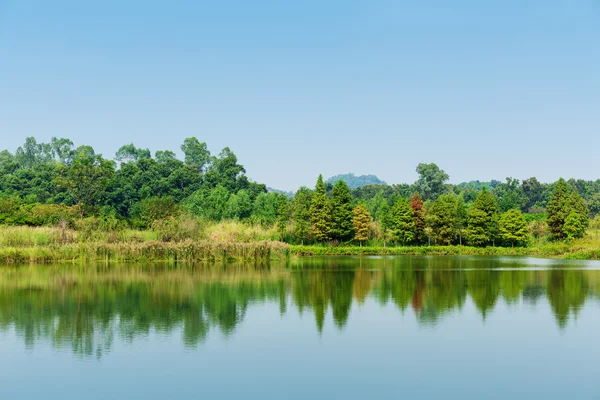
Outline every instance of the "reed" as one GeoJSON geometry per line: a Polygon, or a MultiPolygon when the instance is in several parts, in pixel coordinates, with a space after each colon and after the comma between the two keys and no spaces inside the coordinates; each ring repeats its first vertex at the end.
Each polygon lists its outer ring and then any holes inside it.
{"type": "Polygon", "coordinates": [[[26,247],[0,247],[0,264],[20,264],[66,262],[81,263],[85,262],[96,263],[144,262],[171,262],[178,263],[232,261],[265,261],[274,259],[285,260],[289,255],[289,246],[283,243],[271,241],[260,241],[252,243],[223,243],[211,241],[199,241],[185,240],[177,243],[169,242],[150,241],[139,243],[107,243],[89,242],[73,244],[26,247]]]}

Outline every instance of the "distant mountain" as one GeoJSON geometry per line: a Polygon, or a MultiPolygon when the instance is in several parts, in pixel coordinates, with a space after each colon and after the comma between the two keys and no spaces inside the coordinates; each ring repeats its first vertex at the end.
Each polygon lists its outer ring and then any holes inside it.
{"type": "Polygon", "coordinates": [[[326,182],[334,184],[338,181],[342,180],[352,189],[363,186],[372,184],[379,185],[383,185],[387,183],[381,180],[377,176],[373,175],[365,175],[357,176],[352,173],[342,174],[331,177],[326,182]]]}
{"type": "Polygon", "coordinates": [[[287,198],[293,198],[295,193],[293,192],[284,191],[276,189],[269,187],[267,187],[267,191],[270,192],[281,194],[285,195],[287,198]]]}

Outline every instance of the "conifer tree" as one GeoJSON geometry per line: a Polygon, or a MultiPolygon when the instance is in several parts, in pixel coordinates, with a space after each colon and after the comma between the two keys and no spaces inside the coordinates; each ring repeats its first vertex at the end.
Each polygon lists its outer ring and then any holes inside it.
{"type": "Polygon", "coordinates": [[[576,238],[580,238],[584,236],[586,228],[589,226],[589,210],[584,201],[577,191],[574,190],[569,197],[568,202],[569,213],[574,212],[577,216],[579,220],[579,228],[576,232],[576,238]]]}
{"type": "Polygon", "coordinates": [[[485,246],[490,244],[494,244],[495,237],[497,236],[498,214],[498,206],[496,198],[484,187],[478,194],[472,206],[467,215],[467,228],[465,235],[471,245],[480,246],[485,246]]]}
{"type": "Polygon", "coordinates": [[[353,235],[353,226],[352,221],[353,217],[352,210],[352,198],[349,187],[347,185],[343,180],[340,180],[335,183],[332,193],[331,206],[331,226],[330,235],[331,239],[343,241],[349,240],[353,235]]]}
{"type": "Polygon", "coordinates": [[[527,223],[522,213],[516,209],[511,209],[504,213],[503,213],[499,221],[499,231],[501,239],[507,244],[509,244],[513,247],[515,246],[526,245],[529,238],[529,232],[527,223]]]}
{"type": "Polygon", "coordinates": [[[284,239],[290,219],[291,209],[290,204],[288,200],[284,195],[279,195],[279,201],[278,214],[276,222],[277,229],[279,236],[280,240],[284,239]]]}
{"type": "Polygon", "coordinates": [[[455,211],[455,226],[459,239],[459,244],[462,245],[463,239],[463,234],[464,230],[467,225],[467,217],[468,213],[466,205],[462,196],[457,196],[456,206],[455,211]]]}
{"type": "Polygon", "coordinates": [[[379,215],[379,221],[381,229],[381,235],[384,243],[384,247],[386,247],[386,244],[393,226],[391,209],[387,201],[384,201],[381,206],[378,213],[379,215]]]}
{"type": "Polygon", "coordinates": [[[361,204],[353,209],[353,221],[352,219],[354,230],[354,239],[359,241],[360,245],[368,239],[369,233],[369,228],[371,220],[371,216],[368,210],[361,204]]]}
{"type": "Polygon", "coordinates": [[[415,225],[415,242],[419,244],[424,243],[425,239],[425,228],[426,226],[424,208],[423,210],[424,205],[423,201],[418,193],[415,193],[411,199],[410,206],[413,212],[413,218],[415,225]]]}
{"type": "Polygon", "coordinates": [[[293,217],[294,235],[296,240],[300,240],[301,244],[310,239],[311,230],[310,209],[312,198],[312,191],[305,187],[301,187],[295,194],[292,204],[293,212],[292,210],[293,217]]]}
{"type": "Polygon", "coordinates": [[[322,242],[326,241],[330,238],[329,234],[331,230],[331,206],[326,194],[326,188],[321,174],[319,176],[316,185],[315,191],[313,195],[309,213],[310,215],[311,227],[311,231],[315,239],[316,240],[322,242]]]}
{"type": "Polygon", "coordinates": [[[563,234],[565,239],[570,241],[571,240],[582,237],[585,231],[585,229],[581,223],[581,219],[577,212],[571,210],[564,222],[563,229],[563,234]]]}
{"type": "Polygon", "coordinates": [[[547,206],[547,221],[550,232],[553,238],[559,240],[564,238],[563,226],[568,215],[567,208],[567,201],[570,194],[570,190],[568,185],[564,179],[560,178],[556,183],[551,197],[547,206]]]}
{"type": "Polygon", "coordinates": [[[456,234],[456,208],[457,200],[455,195],[442,195],[432,202],[427,214],[426,220],[428,225],[431,229],[431,235],[436,243],[446,244],[450,244],[455,240],[456,234]]]}
{"type": "Polygon", "coordinates": [[[413,218],[413,211],[408,201],[404,198],[399,198],[394,205],[392,209],[393,236],[395,240],[405,245],[414,241],[415,237],[415,221],[413,218]]]}

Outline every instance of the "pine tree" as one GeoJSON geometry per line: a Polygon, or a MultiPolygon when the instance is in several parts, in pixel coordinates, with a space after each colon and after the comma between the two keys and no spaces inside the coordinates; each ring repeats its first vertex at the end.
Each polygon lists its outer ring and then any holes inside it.
{"type": "Polygon", "coordinates": [[[349,188],[345,182],[341,180],[338,180],[335,185],[332,192],[331,209],[331,226],[330,235],[331,239],[343,241],[349,240],[353,235],[353,226],[352,221],[353,217],[352,210],[352,197],[349,188]]]}
{"type": "Polygon", "coordinates": [[[381,233],[384,244],[384,247],[386,247],[386,244],[393,226],[391,209],[389,205],[386,200],[381,206],[378,213],[379,215],[379,221],[381,228],[381,233]]]}
{"type": "Polygon", "coordinates": [[[300,240],[301,244],[310,238],[311,231],[310,218],[310,212],[309,212],[312,200],[312,194],[311,190],[305,187],[301,187],[296,193],[292,202],[293,214],[294,235],[296,240],[300,240]]]}
{"type": "Polygon", "coordinates": [[[467,214],[467,228],[465,235],[470,244],[477,246],[485,246],[490,244],[494,244],[495,237],[497,236],[498,224],[498,211],[499,209],[496,198],[484,187],[478,194],[471,208],[467,214]]]}
{"type": "Polygon", "coordinates": [[[567,201],[570,195],[570,188],[564,179],[560,178],[556,183],[551,197],[547,206],[547,221],[552,237],[558,240],[564,239],[565,236],[563,231],[563,227],[568,214],[567,201]]]}
{"type": "Polygon", "coordinates": [[[353,216],[354,216],[352,221],[355,233],[354,238],[355,240],[359,241],[360,245],[368,239],[369,233],[369,228],[371,220],[371,216],[367,209],[361,204],[353,209],[353,216]]]}
{"type": "Polygon", "coordinates": [[[279,198],[278,217],[277,215],[276,225],[280,240],[284,241],[286,231],[289,224],[290,219],[291,209],[290,205],[287,199],[284,195],[280,195],[279,198]]]}
{"type": "Polygon", "coordinates": [[[432,202],[428,210],[426,217],[427,224],[431,229],[431,233],[435,242],[443,244],[450,244],[455,240],[456,234],[456,208],[457,200],[455,195],[442,195],[432,202]]]}
{"type": "Polygon", "coordinates": [[[311,231],[315,239],[316,240],[322,242],[326,241],[330,238],[329,234],[331,229],[331,206],[326,194],[326,188],[321,174],[319,175],[309,211],[311,224],[311,231]]]}
{"type": "Polygon", "coordinates": [[[455,211],[455,226],[459,239],[459,244],[462,245],[463,239],[463,234],[464,230],[467,225],[467,217],[468,213],[466,205],[462,196],[457,196],[456,206],[455,211]]]}
{"type": "Polygon", "coordinates": [[[425,220],[425,214],[423,209],[424,205],[423,201],[418,193],[415,193],[411,199],[410,206],[413,212],[413,218],[415,225],[415,242],[419,244],[424,243],[425,239],[425,229],[426,225],[425,220]]]}
{"type": "Polygon", "coordinates": [[[581,222],[581,219],[579,214],[573,210],[571,210],[564,222],[563,229],[563,234],[566,240],[572,240],[576,238],[582,238],[585,231],[585,229],[581,222]]]}
{"type": "Polygon", "coordinates": [[[567,202],[569,213],[574,212],[577,216],[579,220],[579,228],[576,232],[576,238],[581,238],[584,236],[586,229],[589,225],[589,210],[584,201],[582,197],[574,190],[569,197],[567,202]]]}
{"type": "Polygon", "coordinates": [[[529,232],[527,223],[522,213],[516,209],[511,209],[501,215],[499,223],[499,230],[500,236],[505,243],[509,244],[513,247],[515,246],[526,245],[529,238],[529,232]]]}
{"type": "Polygon", "coordinates": [[[490,219],[486,213],[478,208],[473,207],[468,211],[467,218],[467,228],[465,232],[465,236],[469,244],[473,246],[485,246],[491,242],[491,234],[489,229],[490,219]]]}
{"type": "Polygon", "coordinates": [[[408,201],[404,198],[399,198],[394,205],[392,209],[392,215],[393,235],[394,239],[405,245],[414,241],[415,237],[415,222],[413,218],[413,211],[408,201]]]}

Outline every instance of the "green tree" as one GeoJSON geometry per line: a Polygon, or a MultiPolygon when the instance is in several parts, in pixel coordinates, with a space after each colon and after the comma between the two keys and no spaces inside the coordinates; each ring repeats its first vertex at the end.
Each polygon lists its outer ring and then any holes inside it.
{"type": "Polygon", "coordinates": [[[256,198],[254,202],[253,209],[252,217],[256,220],[263,224],[266,224],[275,222],[278,214],[279,204],[279,195],[276,193],[260,193],[256,198]]]}
{"type": "Polygon", "coordinates": [[[512,247],[516,246],[523,246],[527,244],[529,237],[529,229],[525,218],[519,209],[510,209],[501,215],[499,222],[499,229],[500,237],[506,244],[510,244],[512,247]]]}
{"type": "Polygon", "coordinates": [[[118,162],[124,163],[133,161],[137,161],[144,158],[151,159],[151,153],[149,149],[145,149],[134,147],[136,146],[132,143],[121,146],[116,153],[115,158],[118,162]]]}
{"type": "Polygon", "coordinates": [[[352,212],[352,199],[349,187],[347,185],[343,180],[338,180],[335,184],[332,193],[331,205],[332,211],[330,237],[335,240],[346,241],[350,239],[353,235],[352,212]]]}
{"type": "Polygon", "coordinates": [[[278,195],[279,200],[278,213],[276,225],[280,240],[284,240],[291,218],[291,206],[289,201],[285,195],[278,195]]]}
{"type": "Polygon", "coordinates": [[[310,207],[312,202],[312,191],[305,187],[301,187],[296,193],[292,202],[292,212],[295,238],[303,244],[305,241],[310,239],[311,229],[310,207]]]}
{"type": "Polygon", "coordinates": [[[355,240],[359,241],[361,247],[363,242],[367,241],[369,237],[369,232],[371,220],[371,216],[369,212],[364,205],[360,204],[353,209],[353,219],[352,221],[355,233],[354,238],[355,240]]]}
{"type": "Polygon", "coordinates": [[[566,240],[571,240],[582,237],[585,231],[585,227],[581,224],[581,220],[579,215],[575,211],[571,210],[564,222],[563,229],[563,234],[566,240]]]}
{"type": "Polygon", "coordinates": [[[456,239],[456,210],[457,198],[453,195],[442,195],[432,202],[428,210],[426,217],[427,224],[431,229],[431,235],[436,243],[446,244],[450,244],[456,239]]]}
{"type": "Polygon", "coordinates": [[[108,186],[111,178],[114,173],[114,166],[112,161],[106,160],[99,156],[87,157],[82,154],[75,158],[70,166],[61,166],[60,171],[60,175],[55,182],[58,186],[67,190],[73,200],[78,206],[81,220],[84,216],[84,208],[98,204],[101,196],[108,186]]]}
{"type": "Polygon", "coordinates": [[[485,246],[491,242],[491,233],[489,229],[490,222],[490,218],[483,210],[473,207],[467,212],[467,228],[465,232],[465,236],[469,244],[473,246],[485,246]]]}
{"type": "Polygon", "coordinates": [[[381,229],[381,234],[384,245],[385,248],[389,238],[393,228],[393,221],[392,212],[390,207],[387,201],[384,201],[379,209],[378,216],[381,229]]]}
{"type": "Polygon", "coordinates": [[[175,161],[177,161],[176,155],[173,151],[167,150],[159,150],[155,152],[155,158],[158,163],[164,164],[169,163],[175,161]]]}
{"type": "Polygon", "coordinates": [[[327,240],[331,237],[329,235],[331,228],[331,206],[327,197],[325,185],[323,181],[322,175],[319,175],[316,185],[315,191],[313,195],[309,213],[310,215],[311,227],[311,231],[315,239],[322,242],[327,240]]]}
{"type": "Polygon", "coordinates": [[[73,156],[73,149],[74,143],[69,139],[52,137],[51,142],[52,151],[54,155],[58,160],[58,161],[64,165],[70,164],[72,160],[73,156]]]}
{"type": "Polygon", "coordinates": [[[231,219],[236,219],[243,220],[248,218],[252,215],[253,205],[251,198],[246,190],[240,190],[239,192],[230,196],[225,206],[224,214],[224,218],[231,219]]]}
{"type": "Polygon", "coordinates": [[[34,137],[27,137],[23,146],[17,148],[15,155],[15,160],[21,168],[27,169],[34,168],[42,164],[50,163],[53,159],[52,148],[51,144],[42,143],[38,143],[34,137]]]}
{"type": "Polygon", "coordinates": [[[497,234],[498,214],[498,206],[495,196],[484,187],[479,193],[467,215],[467,228],[465,232],[466,239],[471,245],[480,246],[485,246],[493,243],[497,234]]]}
{"type": "Polygon", "coordinates": [[[416,232],[415,221],[413,217],[413,211],[407,199],[403,198],[399,198],[392,208],[392,212],[393,236],[395,240],[405,245],[411,243],[415,238],[416,232]]]}
{"type": "Polygon", "coordinates": [[[463,196],[456,196],[455,223],[455,228],[459,238],[459,245],[462,245],[463,234],[464,230],[467,225],[467,219],[468,213],[466,205],[463,196]]]}
{"type": "Polygon", "coordinates": [[[437,197],[446,192],[446,188],[445,184],[450,177],[434,163],[427,164],[421,163],[417,166],[416,171],[419,176],[418,180],[415,183],[415,190],[421,195],[424,200],[435,200],[437,197]]]}
{"type": "Polygon", "coordinates": [[[418,193],[415,193],[411,199],[410,206],[413,212],[413,218],[415,225],[415,242],[422,245],[425,241],[426,236],[425,233],[426,222],[425,220],[424,205],[423,201],[418,193]]]}
{"type": "Polygon", "coordinates": [[[571,237],[583,237],[589,222],[589,211],[580,195],[575,191],[572,190],[564,179],[560,178],[554,186],[554,190],[547,207],[548,218],[547,219],[549,228],[553,238],[557,240],[566,239],[568,236],[566,232],[568,231],[571,237]],[[565,225],[567,218],[572,213],[574,213],[573,218],[577,217],[579,221],[575,224],[573,220],[569,222],[569,226],[565,231],[565,225]]]}
{"type": "Polygon", "coordinates": [[[190,138],[186,138],[181,146],[181,150],[183,151],[185,158],[185,162],[186,164],[195,168],[199,171],[204,172],[207,168],[211,160],[211,155],[209,151],[205,142],[200,142],[195,136],[190,138]]]}

